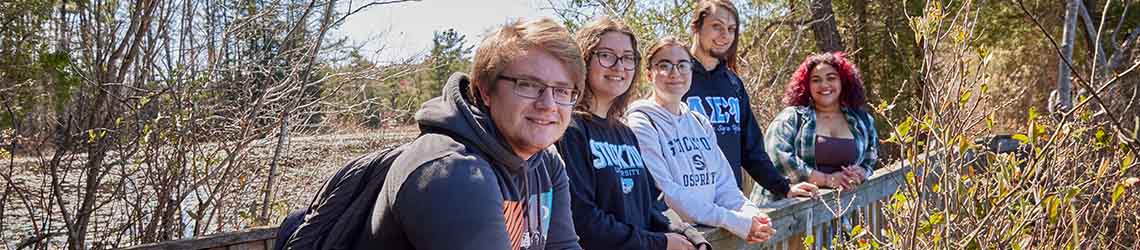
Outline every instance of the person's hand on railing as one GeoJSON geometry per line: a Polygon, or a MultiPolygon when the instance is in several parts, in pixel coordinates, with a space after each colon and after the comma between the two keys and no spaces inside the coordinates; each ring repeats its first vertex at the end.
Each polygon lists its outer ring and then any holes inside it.
{"type": "Polygon", "coordinates": [[[859,166],[855,165],[849,166],[844,166],[842,172],[847,176],[849,181],[853,181],[854,185],[860,184],[866,180],[866,173],[865,169],[859,166]]]}
{"type": "Polygon", "coordinates": [[[828,174],[818,171],[813,171],[808,181],[820,187],[836,189],[849,190],[855,186],[855,181],[843,171],[836,172],[828,174]]]}
{"type": "Polygon", "coordinates": [[[750,244],[755,244],[767,241],[769,239],[774,235],[775,231],[772,227],[770,218],[765,215],[761,214],[753,217],[752,221],[752,225],[749,234],[748,238],[745,240],[750,244]]]}
{"type": "Polygon", "coordinates": [[[667,250],[692,250],[696,249],[685,236],[675,233],[666,233],[665,235],[667,239],[667,250]]]}
{"type": "Polygon", "coordinates": [[[818,186],[809,182],[801,182],[794,184],[790,185],[790,189],[787,195],[789,197],[802,197],[809,198],[814,197],[818,195],[818,186]]]}

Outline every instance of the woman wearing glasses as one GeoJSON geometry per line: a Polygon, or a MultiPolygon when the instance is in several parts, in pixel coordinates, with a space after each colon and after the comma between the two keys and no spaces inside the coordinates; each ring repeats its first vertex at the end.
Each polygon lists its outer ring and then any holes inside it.
{"type": "MultiPolygon", "coordinates": [[[[580,238],[580,244],[586,249],[694,249],[693,245],[683,233],[683,227],[671,227],[668,220],[662,213],[663,208],[654,206],[657,192],[641,157],[636,138],[630,128],[623,124],[623,112],[631,100],[631,84],[639,74],[639,53],[634,35],[628,27],[617,21],[603,17],[584,26],[576,35],[576,41],[580,47],[587,66],[586,87],[575,107],[572,122],[557,146],[566,164],[571,190],[571,209],[576,231],[580,238]]],[[[699,233],[693,228],[690,235],[699,233]]]]}
{"type": "Polygon", "coordinates": [[[643,159],[664,196],[666,202],[684,221],[722,228],[751,243],[758,243],[768,240],[774,232],[768,217],[760,213],[754,204],[745,197],[738,187],[732,169],[717,143],[716,133],[705,115],[691,110],[680,98],[690,89],[693,60],[685,45],[675,38],[670,37],[662,39],[649,49],[648,61],[649,65],[648,80],[652,82],[654,91],[649,98],[634,102],[628,112],[629,124],[637,137],[643,159]]]}

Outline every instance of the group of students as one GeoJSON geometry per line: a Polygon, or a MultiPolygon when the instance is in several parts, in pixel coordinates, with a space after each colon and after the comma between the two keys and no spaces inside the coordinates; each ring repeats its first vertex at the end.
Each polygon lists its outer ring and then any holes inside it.
{"type": "MultiPolygon", "coordinates": [[[[783,101],[788,105],[763,132],[753,116],[748,93],[735,71],[739,29],[739,14],[729,0],[699,0],[691,20],[692,46],[672,37],[657,39],[643,56],[634,33],[621,22],[603,16],[585,25],[574,35],[550,19],[511,23],[490,34],[477,48],[470,76],[457,72],[447,82],[441,96],[425,103],[415,116],[423,134],[414,141],[401,146],[372,193],[364,195],[363,229],[338,238],[354,249],[706,249],[711,248],[692,224],[722,228],[750,243],[766,242],[775,232],[771,222],[741,190],[742,168],[775,199],[812,196],[818,187],[851,188],[869,177],[876,162],[877,138],[872,117],[860,107],[866,105],[858,70],[839,53],[818,54],[807,58],[790,79],[783,101]],[[643,76],[653,87],[644,99],[634,100],[634,84],[643,76]],[[670,209],[682,219],[672,222],[663,212],[670,209]]],[[[294,249],[317,247],[296,233],[284,230],[279,246],[294,249]]],[[[321,216],[316,204],[293,218],[293,224],[312,224],[321,216]]],[[[330,195],[322,193],[316,200],[328,200],[330,195]]]]}

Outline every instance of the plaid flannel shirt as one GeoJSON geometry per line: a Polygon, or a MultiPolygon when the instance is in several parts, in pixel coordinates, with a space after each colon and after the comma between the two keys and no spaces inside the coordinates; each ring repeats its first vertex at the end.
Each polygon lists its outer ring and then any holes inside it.
{"type": "MultiPolygon", "coordinates": [[[[794,182],[806,181],[816,166],[815,160],[816,126],[816,112],[813,108],[801,106],[795,106],[786,108],[779,113],[770,124],[765,135],[765,149],[774,165],[781,169],[794,182]]],[[[874,124],[874,120],[869,113],[855,109],[841,108],[844,114],[856,142],[858,150],[856,162],[865,169],[868,177],[873,173],[874,166],[877,162],[878,142],[877,132],[874,124]]]]}

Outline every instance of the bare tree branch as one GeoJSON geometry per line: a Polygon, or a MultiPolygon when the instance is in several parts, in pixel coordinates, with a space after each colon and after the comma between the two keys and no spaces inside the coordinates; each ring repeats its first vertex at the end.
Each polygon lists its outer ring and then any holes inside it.
{"type": "Polygon", "coordinates": [[[374,1],[366,4],[362,6],[358,7],[347,13],[343,16],[337,19],[333,23],[334,25],[338,25],[342,23],[346,18],[366,9],[370,7],[375,6],[393,4],[405,2],[418,2],[423,0],[390,0],[386,1],[374,1]]]}

